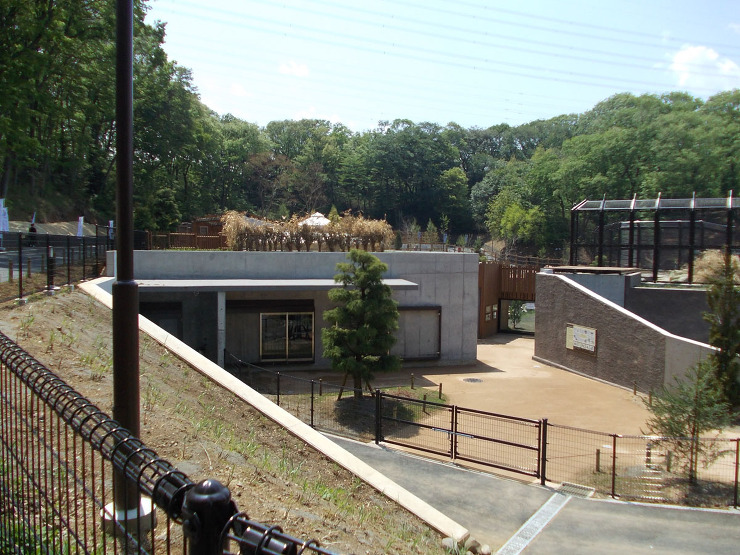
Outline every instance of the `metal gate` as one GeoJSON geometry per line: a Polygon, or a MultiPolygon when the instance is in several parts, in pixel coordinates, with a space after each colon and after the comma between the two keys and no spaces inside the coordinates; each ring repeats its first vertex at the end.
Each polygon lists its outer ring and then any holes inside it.
{"type": "Polygon", "coordinates": [[[391,395],[378,391],[377,395],[376,428],[376,440],[448,457],[453,461],[460,460],[497,468],[540,478],[544,476],[544,454],[543,421],[520,418],[427,401],[391,395]]]}

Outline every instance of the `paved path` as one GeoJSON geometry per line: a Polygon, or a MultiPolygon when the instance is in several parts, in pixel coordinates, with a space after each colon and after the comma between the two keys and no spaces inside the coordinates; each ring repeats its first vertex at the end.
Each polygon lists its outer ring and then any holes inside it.
{"type": "MultiPolygon", "coordinates": [[[[332,438],[343,447],[469,530],[472,536],[501,554],[532,553],[649,553],[694,554],[699,553],[734,554],[740,552],[740,510],[703,510],[579,498],[564,495],[548,487],[461,468],[449,463],[434,461],[395,449],[338,438],[332,438]]],[[[500,334],[479,344],[477,363],[468,367],[407,369],[397,374],[377,377],[375,385],[407,385],[413,372],[415,385],[436,388],[440,382],[449,403],[528,418],[548,417],[550,422],[611,433],[640,434],[649,415],[640,397],[628,390],[607,385],[535,362],[532,358],[534,338],[500,334]]]]}
{"type": "Polygon", "coordinates": [[[382,446],[332,437],[338,444],[406,489],[470,530],[471,535],[483,544],[489,544],[494,552],[509,555],[518,553],[547,554],[639,553],[694,554],[700,553],[735,554],[740,550],[740,512],[687,509],[664,506],[585,499],[563,495],[550,488],[528,484],[433,461],[382,446]],[[534,523],[517,537],[518,532],[531,518],[534,523]],[[549,514],[553,505],[561,505],[554,515],[549,514]]]}

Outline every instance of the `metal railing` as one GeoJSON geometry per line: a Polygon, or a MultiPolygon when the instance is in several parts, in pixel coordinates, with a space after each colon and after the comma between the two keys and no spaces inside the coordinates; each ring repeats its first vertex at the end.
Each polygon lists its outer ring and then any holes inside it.
{"type": "Polygon", "coordinates": [[[604,495],[619,498],[696,505],[729,505],[737,507],[740,471],[740,438],[701,438],[699,450],[703,455],[697,465],[695,480],[688,480],[685,470],[686,439],[612,434],[552,424],[547,419],[533,420],[444,404],[425,399],[414,399],[390,394],[378,388],[371,396],[350,388],[320,380],[311,380],[246,363],[226,351],[227,368],[237,377],[310,426],[323,431],[367,441],[385,442],[479,466],[517,473],[539,478],[541,482],[576,483],[604,495]]]}
{"type": "Polygon", "coordinates": [[[101,228],[101,235],[80,237],[68,235],[57,235],[34,233],[0,232],[0,303],[16,298],[21,299],[28,295],[42,291],[53,291],[60,286],[99,276],[105,266],[106,252],[113,248],[114,241],[105,228],[101,228]]]}
{"type": "Polygon", "coordinates": [[[170,553],[174,550],[194,555],[236,552],[241,554],[302,553],[329,554],[314,541],[305,542],[284,534],[279,526],[269,526],[252,521],[236,507],[227,488],[213,479],[195,483],[148,447],[5,336],[0,333],[0,553],[170,553]],[[131,498],[140,497],[137,508],[124,510],[116,506],[117,500],[131,498]],[[116,491],[117,483],[124,483],[124,492],[116,491]],[[162,513],[165,518],[156,518],[156,513],[162,513]]]}

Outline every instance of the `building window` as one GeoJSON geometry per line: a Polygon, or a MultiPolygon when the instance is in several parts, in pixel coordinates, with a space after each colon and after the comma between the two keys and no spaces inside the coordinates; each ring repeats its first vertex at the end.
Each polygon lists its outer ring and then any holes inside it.
{"type": "Polygon", "coordinates": [[[314,312],[260,313],[260,360],[265,361],[314,361],[314,343],[313,339],[314,321],[314,312]]]}

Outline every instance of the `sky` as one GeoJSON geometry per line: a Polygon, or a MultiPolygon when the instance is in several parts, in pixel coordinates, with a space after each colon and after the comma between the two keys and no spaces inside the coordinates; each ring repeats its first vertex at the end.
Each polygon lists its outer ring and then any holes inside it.
{"type": "Polygon", "coordinates": [[[165,52],[179,65],[190,69],[202,102],[220,115],[230,114],[261,126],[273,120],[316,118],[343,124],[357,132],[376,128],[378,122],[398,119],[485,128],[503,123],[514,126],[563,114],[582,113],[616,93],[659,94],[680,90],[705,100],[718,92],[740,87],[740,0],[504,0],[150,0],[146,23],[166,22],[165,52]]]}

